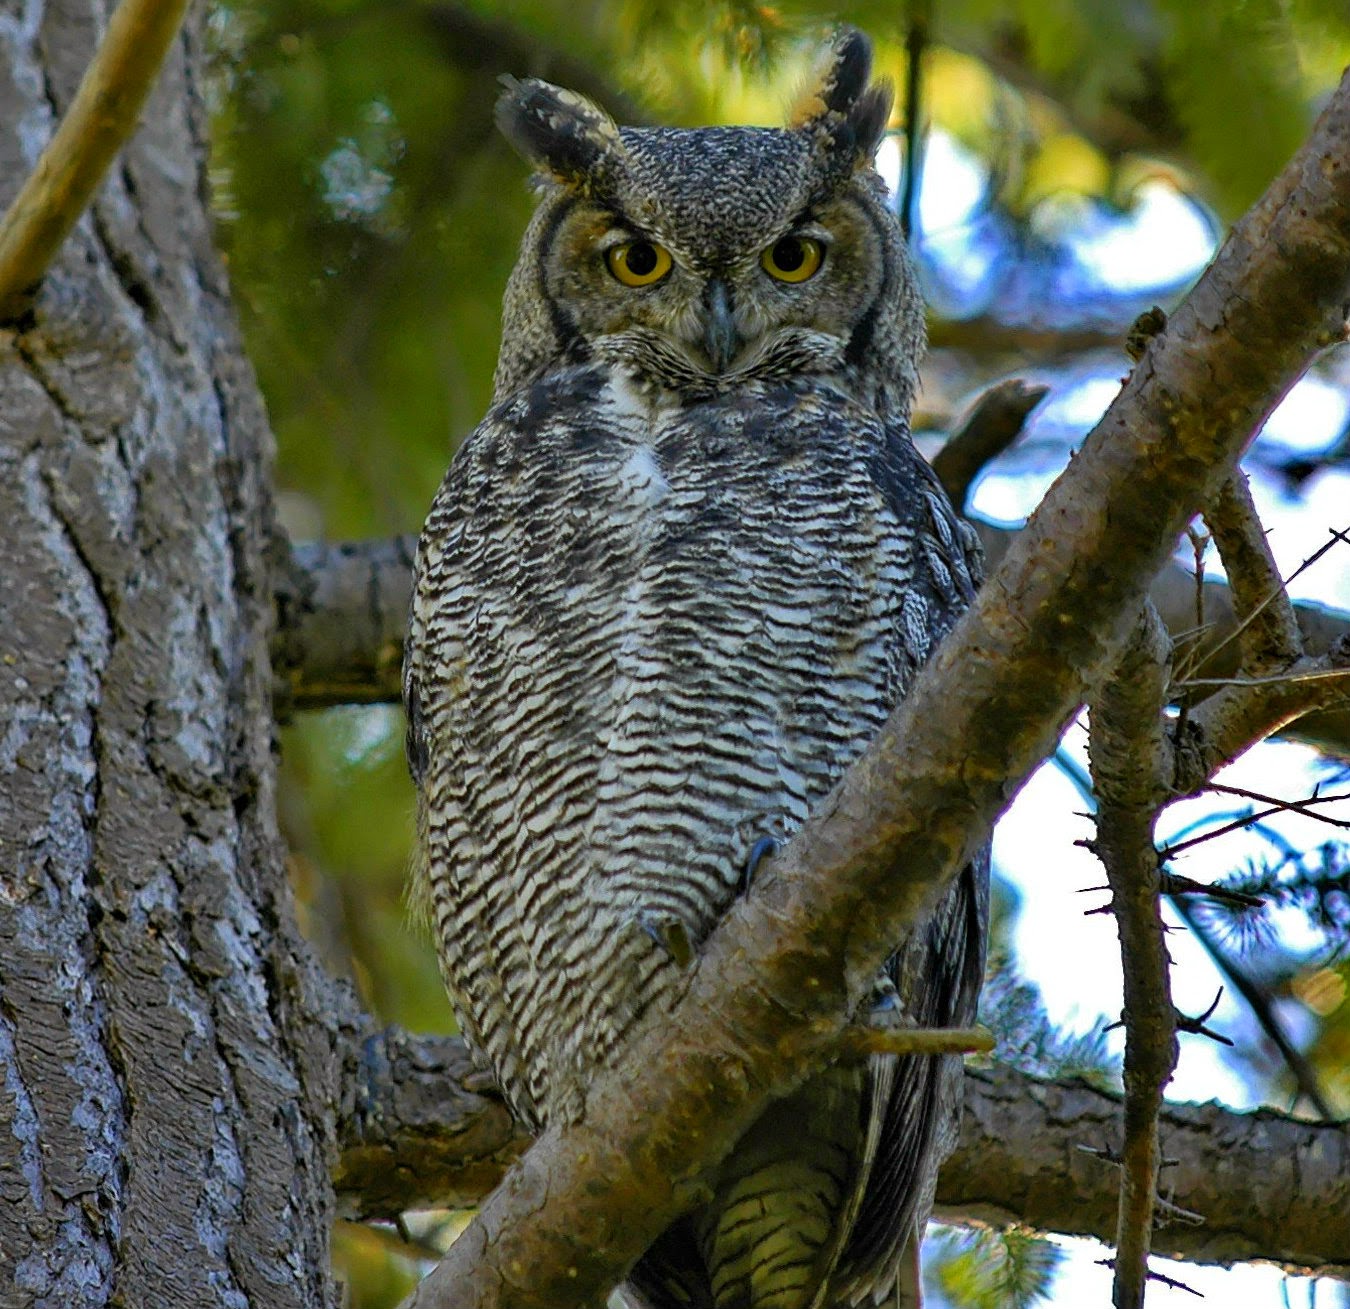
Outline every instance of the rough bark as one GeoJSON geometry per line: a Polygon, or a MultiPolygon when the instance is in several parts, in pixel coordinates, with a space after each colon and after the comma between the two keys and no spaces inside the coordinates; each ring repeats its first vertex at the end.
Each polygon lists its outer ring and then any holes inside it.
{"type": "MultiPolygon", "coordinates": [[[[1165,1106],[1161,1116],[1161,1154],[1177,1163],[1163,1170],[1163,1198],[1203,1216],[1205,1223],[1166,1222],[1153,1235],[1153,1253],[1195,1261],[1225,1263],[1262,1258],[1297,1270],[1350,1274],[1350,1128],[1345,1124],[1312,1123],[1265,1110],[1243,1115],[1212,1104],[1165,1106]]],[[[1040,1082],[1006,1069],[968,1070],[961,1146],[941,1174],[938,1214],[1001,1224],[1021,1222],[1044,1231],[1093,1236],[1109,1241],[1115,1228],[1119,1186],[1118,1170],[1082,1147],[1107,1147],[1117,1139],[1121,1108],[1119,1098],[1079,1083],[1040,1082]]]]}
{"type": "MultiPolygon", "coordinates": [[[[0,334],[0,1110],[0,1304],[70,1309],[109,1304],[267,1309],[329,1305],[331,1029],[311,1018],[314,979],[293,923],[275,821],[269,641],[273,609],[270,435],[230,314],[226,281],[212,250],[202,182],[205,118],[199,87],[200,37],[193,23],[173,47],[139,135],[58,257],[31,311],[0,334]]],[[[69,102],[107,18],[103,3],[36,0],[0,11],[0,205],[9,202],[69,102]]]]}
{"type": "Polygon", "coordinates": [[[1115,402],[883,730],[829,798],[709,938],[680,1000],[635,1033],[624,1067],[592,1087],[582,1122],[548,1129],[480,1210],[479,1216],[409,1301],[417,1306],[568,1306],[595,1302],[655,1236],[698,1197],[701,1171],[728,1151],[770,1093],[787,1089],[825,1058],[889,945],[921,920],[1023,781],[1050,750],[1092,681],[1102,673],[1186,523],[1218,490],[1253,434],[1319,348],[1343,338],[1350,272],[1350,81],[1347,75],[1303,148],[1234,232],[1162,334],[1154,338],[1115,402]]]}
{"type": "MultiPolygon", "coordinates": [[[[1202,1214],[1204,1224],[1165,1223],[1153,1238],[1155,1253],[1201,1262],[1272,1261],[1293,1269],[1350,1275],[1350,1125],[1309,1122],[1273,1112],[1238,1113],[1218,1105],[1165,1105],[1161,1119],[1162,1153],[1179,1161],[1164,1172],[1164,1195],[1171,1203],[1202,1214]]],[[[501,1101],[489,1090],[473,1090],[470,1058],[458,1038],[417,1038],[391,1031],[347,1048],[341,1125],[342,1155],[335,1175],[342,1215],[391,1220],[406,1208],[476,1205],[487,1195],[528,1140],[515,1131],[501,1101]]],[[[946,1221],[1010,1224],[1113,1241],[1117,1222],[1119,1171],[1087,1150],[1111,1147],[1120,1135],[1121,1098],[1078,1082],[1035,1079],[1006,1067],[967,1067],[961,1139],[938,1179],[938,1212],[946,1221]]]]}

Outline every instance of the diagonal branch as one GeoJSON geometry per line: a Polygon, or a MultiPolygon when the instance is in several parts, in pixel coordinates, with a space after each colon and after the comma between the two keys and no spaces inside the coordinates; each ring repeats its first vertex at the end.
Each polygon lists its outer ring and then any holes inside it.
{"type": "Polygon", "coordinates": [[[0,324],[15,319],[24,311],[58,249],[79,218],[116,153],[136,129],[139,114],[187,7],[186,0],[122,0],[63,120],[0,225],[0,324]]]}
{"type": "Polygon", "coordinates": [[[1196,793],[1218,769],[1254,744],[1281,730],[1285,725],[1316,709],[1334,709],[1344,718],[1350,705],[1350,635],[1339,640],[1326,655],[1316,659],[1301,658],[1282,678],[1234,682],[1190,711],[1181,738],[1174,743],[1173,785],[1176,799],[1196,793]]]}
{"type": "Polygon", "coordinates": [[[1172,907],[1200,943],[1219,972],[1243,998],[1264,1033],[1278,1051],[1295,1082],[1299,1096],[1305,1098],[1320,1118],[1329,1123],[1335,1117],[1321,1090],[1315,1068],[1289,1037],[1266,989],[1257,982],[1236,959],[1229,956],[1201,918],[1183,896],[1173,894],[1169,897],[1172,907]]]}
{"type": "Polygon", "coordinates": [[[658,1234],[698,1200],[703,1172],[729,1151],[770,1095],[788,1089],[828,1058],[890,944],[921,923],[1018,787],[1051,749],[1092,683],[1113,660],[1124,630],[1187,522],[1229,476],[1247,441],[1319,348],[1343,337],[1350,271],[1350,82],[1347,75],[1303,148],[1241,223],[1161,335],[1154,339],[1113,405],[888,723],[823,805],[711,935],[682,995],[667,1011],[648,1014],[617,1067],[592,1086],[581,1122],[550,1127],[511,1172],[409,1303],[470,1309],[578,1306],[598,1302],[658,1234]]]}

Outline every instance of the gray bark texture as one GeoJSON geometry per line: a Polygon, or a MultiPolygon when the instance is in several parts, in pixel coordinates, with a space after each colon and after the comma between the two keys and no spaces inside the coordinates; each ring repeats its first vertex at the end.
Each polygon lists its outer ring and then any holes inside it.
{"type": "MultiPolygon", "coordinates": [[[[173,49],[136,137],[58,257],[31,313],[0,327],[0,1154],[0,1306],[69,1309],[97,1305],[254,1308],[329,1305],[332,1030],[309,1019],[317,978],[293,922],[275,816],[269,641],[274,599],[270,434],[232,319],[225,276],[212,248],[202,177],[206,152],[199,28],[191,22],[173,49]]],[[[101,0],[32,0],[0,7],[0,208],[10,201],[73,94],[112,7],[101,0]]]]}

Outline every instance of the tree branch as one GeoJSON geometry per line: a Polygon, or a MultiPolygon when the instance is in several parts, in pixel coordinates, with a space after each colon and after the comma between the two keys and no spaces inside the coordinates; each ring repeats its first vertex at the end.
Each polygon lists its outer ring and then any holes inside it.
{"type": "Polygon", "coordinates": [[[188,0],[122,0],[65,116],[0,224],[0,323],[11,321],[23,314],[55,254],[85,208],[116,153],[136,129],[139,113],[181,22],[188,0]]]}
{"type": "Polygon", "coordinates": [[[1204,513],[1228,576],[1231,594],[1242,619],[1234,635],[1239,642],[1240,666],[1251,676],[1289,667],[1303,654],[1301,633],[1283,581],[1279,574],[1244,473],[1238,470],[1204,513]]]}
{"type": "MultiPolygon", "coordinates": [[[[278,620],[272,658],[278,673],[277,715],[344,704],[392,703],[400,699],[401,648],[411,587],[411,563],[416,537],[407,535],[386,539],[338,543],[305,543],[294,547],[287,581],[278,594],[278,620]]],[[[1211,628],[1201,641],[1198,675],[1221,679],[1237,673],[1237,644],[1230,640],[1238,625],[1229,588],[1219,581],[1205,582],[1205,605],[1211,628]]],[[[1305,716],[1285,714],[1271,729],[1337,754],[1350,756],[1350,711],[1305,712],[1305,716]]],[[[1185,568],[1169,562],[1152,585],[1149,595],[1174,638],[1193,629],[1194,579],[1185,568]]],[[[1350,615],[1302,601],[1292,606],[1308,650],[1323,656],[1343,637],[1350,638],[1350,615]]],[[[1016,533],[976,521],[990,567],[1001,560],[1016,533]]],[[[1319,659],[1311,668],[1340,667],[1336,660],[1319,659]]],[[[1321,704],[1333,703],[1332,687],[1325,686],[1321,704]]]]}
{"type": "MultiPolygon", "coordinates": [[[[1296,1270],[1344,1275],[1350,1270],[1350,1131],[1345,1124],[1313,1124],[1265,1109],[1241,1115],[1214,1105],[1165,1105],[1160,1116],[1162,1154],[1178,1162],[1165,1171],[1167,1201],[1205,1216],[1203,1225],[1164,1224],[1153,1236],[1154,1252],[1162,1256],[1217,1264],[1264,1258],[1296,1270]]],[[[1004,1224],[1025,1223],[1040,1230],[1112,1239],[1116,1222],[1118,1174],[1081,1148],[1113,1139],[1121,1110],[1120,1097],[1074,1082],[1042,1082],[998,1066],[989,1070],[966,1069],[966,1102],[960,1144],[939,1178],[939,1216],[1004,1224]]]]}
{"type": "Polygon", "coordinates": [[[1289,1037],[1266,989],[1253,978],[1239,961],[1229,956],[1185,896],[1173,893],[1168,896],[1174,910],[1199,942],[1219,972],[1244,1000],[1266,1036],[1279,1052],[1295,1082],[1300,1097],[1304,1097],[1323,1121],[1330,1122],[1335,1118],[1320,1088],[1316,1071],[1310,1061],[1289,1037]]]}
{"type": "Polygon", "coordinates": [[[953,505],[963,510],[973,483],[984,468],[1015,441],[1022,431],[1028,416],[1049,391],[1049,386],[1029,384],[1020,379],[1009,379],[991,387],[981,394],[969,412],[956,427],[933,460],[932,465],[953,505]]]}
{"type": "Polygon", "coordinates": [[[1144,1302],[1160,1159],[1158,1114],[1178,1056],[1170,984],[1170,969],[1159,905],[1159,862],[1152,832],[1168,791],[1163,767],[1171,761],[1164,733],[1170,648],[1161,620],[1146,602],[1133,635],[1112,675],[1105,678],[1091,700],[1090,759],[1098,806],[1094,850],[1103,863],[1111,891],[1111,908],[1119,932],[1124,988],[1125,1055],[1124,1066],[1125,1103],[1113,1298],[1116,1309],[1140,1309],[1144,1302]]]}
{"type": "Polygon", "coordinates": [[[651,1011],[633,1034],[621,1066],[596,1080],[579,1122],[552,1125],[517,1164],[409,1303],[419,1306],[574,1306],[598,1301],[658,1234],[699,1199],[702,1173],[730,1150],[771,1094],[791,1087],[828,1059],[887,949],[922,921],[1018,787],[1052,748],[1090,684],[1111,662],[1129,619],[1190,518],[1217,492],[1253,433],[1319,348],[1343,337],[1350,271],[1350,86],[1347,74],[1302,150],[1230,236],[1219,255],[1147,352],[1065,476],[1055,484],[996,572],[863,756],[707,940],[683,994],[667,1011],[651,1011]]]}
{"type": "MultiPolygon", "coordinates": [[[[1205,1212],[1205,1224],[1167,1227],[1155,1236],[1155,1248],[1170,1257],[1210,1263],[1262,1259],[1303,1271],[1350,1271],[1350,1126],[1318,1125],[1270,1111],[1237,1113],[1212,1105],[1164,1105],[1161,1117],[1163,1150],[1181,1161],[1167,1172],[1169,1202],[1205,1212]]],[[[340,1212],[349,1218],[393,1219],[406,1209],[477,1205],[495,1186],[511,1160],[528,1145],[494,1092],[470,1089],[472,1063],[460,1039],[385,1032],[345,1047],[339,1129],[342,1150],[334,1176],[340,1212]]],[[[1114,1139],[1121,1111],[1121,1098],[1075,1081],[1047,1082],[999,1066],[967,1069],[961,1137],[938,1182],[938,1210],[945,1221],[1019,1225],[1113,1241],[1116,1227],[1117,1173],[1085,1154],[1082,1147],[1114,1139]]]]}
{"type": "MultiPolygon", "coordinates": [[[[1232,683],[1190,712],[1181,739],[1174,742],[1173,786],[1176,798],[1196,793],[1218,769],[1258,742],[1316,710],[1345,705],[1350,697],[1350,635],[1340,639],[1327,655],[1317,659],[1301,659],[1280,678],[1232,683]]],[[[1335,724],[1350,717],[1343,706],[1327,713],[1324,717],[1335,724]]]]}
{"type": "Polygon", "coordinates": [[[400,699],[403,644],[410,599],[416,536],[406,535],[385,539],[351,543],[304,543],[292,549],[288,563],[278,567],[277,614],[272,656],[277,679],[275,693],[277,716],[284,719],[292,710],[347,704],[391,702],[400,699]]]}

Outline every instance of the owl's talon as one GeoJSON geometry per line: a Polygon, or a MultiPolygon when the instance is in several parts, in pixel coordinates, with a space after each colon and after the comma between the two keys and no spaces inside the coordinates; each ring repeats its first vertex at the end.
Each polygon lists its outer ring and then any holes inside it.
{"type": "Polygon", "coordinates": [[[757,839],[747,855],[740,883],[741,894],[748,892],[759,864],[765,857],[771,857],[777,853],[780,847],[777,839],[766,835],[757,839]]]}
{"type": "Polygon", "coordinates": [[[677,967],[683,970],[693,962],[694,948],[684,921],[676,915],[643,909],[634,914],[634,921],[640,929],[668,954],[677,967]]]}

